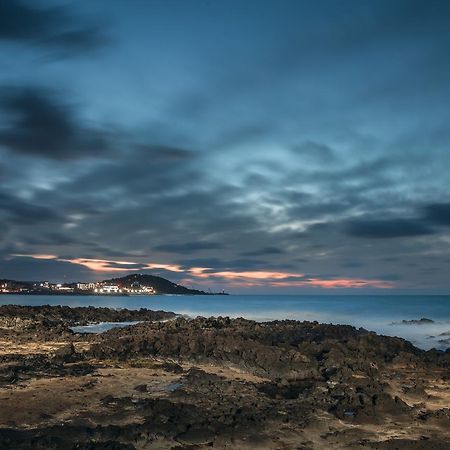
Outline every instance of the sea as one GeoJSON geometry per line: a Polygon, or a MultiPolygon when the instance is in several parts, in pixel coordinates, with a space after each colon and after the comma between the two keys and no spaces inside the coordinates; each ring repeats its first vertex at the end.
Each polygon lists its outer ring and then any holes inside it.
{"type": "MultiPolygon", "coordinates": [[[[344,324],[366,329],[384,335],[401,337],[408,340],[418,347],[427,350],[433,348],[444,350],[450,347],[450,296],[446,295],[252,295],[204,296],[155,295],[151,296],[80,296],[10,295],[0,295],[0,304],[90,306],[116,308],[164,310],[190,317],[228,316],[233,318],[241,317],[258,321],[265,321],[289,319],[304,321],[317,321],[321,323],[344,324]],[[407,323],[422,318],[431,320],[421,323],[407,323]]],[[[96,325],[93,331],[104,331],[113,325],[104,323],[96,325]]]]}

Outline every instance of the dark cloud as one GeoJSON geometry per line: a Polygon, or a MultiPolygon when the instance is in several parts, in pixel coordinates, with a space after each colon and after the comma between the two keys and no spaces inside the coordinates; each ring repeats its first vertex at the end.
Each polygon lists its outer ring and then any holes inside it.
{"type": "Polygon", "coordinates": [[[144,269],[146,268],[146,264],[133,263],[131,264],[125,264],[117,262],[108,262],[104,264],[106,268],[118,269],[131,270],[139,270],[144,269]]]}
{"type": "MultiPolygon", "coordinates": [[[[79,202],[78,195],[83,192],[84,203],[91,203],[91,209],[97,200],[98,210],[102,211],[105,206],[109,209],[118,202],[109,200],[123,198],[126,207],[135,204],[138,198],[142,201],[141,210],[148,210],[155,203],[166,208],[170,205],[173,198],[155,197],[167,195],[174,191],[179,193],[188,187],[192,189],[203,181],[203,175],[195,164],[196,160],[196,153],[182,148],[149,144],[135,147],[133,142],[124,142],[121,150],[94,164],[77,177],[70,178],[64,185],[64,191],[73,193],[79,202]]],[[[183,195],[184,200],[190,204],[190,199],[183,195]]]]}
{"type": "Polygon", "coordinates": [[[154,251],[155,250],[172,253],[180,253],[180,254],[196,252],[202,250],[213,250],[222,249],[223,245],[219,243],[211,242],[205,242],[199,241],[197,242],[191,242],[176,244],[165,244],[159,245],[154,247],[154,251]]]}
{"type": "Polygon", "coordinates": [[[59,222],[61,218],[58,213],[48,206],[35,204],[33,203],[9,194],[0,192],[0,211],[6,213],[7,218],[6,219],[17,225],[32,225],[43,222],[59,222]]]}
{"type": "Polygon", "coordinates": [[[27,257],[16,257],[8,259],[0,259],[0,273],[2,278],[31,281],[74,281],[81,280],[92,279],[96,276],[84,266],[67,262],[48,259],[44,260],[27,257]]]}
{"type": "Polygon", "coordinates": [[[0,109],[5,115],[0,131],[0,144],[13,152],[62,160],[71,160],[86,156],[93,156],[103,153],[108,147],[105,135],[101,132],[82,125],[71,107],[63,103],[53,91],[36,87],[4,88],[0,93],[0,109]]]}
{"type": "MultiPolygon", "coordinates": [[[[239,258],[237,259],[233,259],[224,262],[225,268],[232,270],[250,270],[259,268],[260,269],[268,269],[268,263],[266,260],[262,260],[243,258],[239,258]]],[[[286,266],[283,264],[284,268],[286,266]]]]}
{"type": "Polygon", "coordinates": [[[82,244],[83,242],[69,235],[58,232],[44,232],[43,234],[31,236],[29,235],[23,237],[22,241],[28,244],[33,245],[56,246],[64,246],[76,244],[82,244]]]}
{"type": "MultiPolygon", "coordinates": [[[[138,257],[142,256],[142,252],[129,252],[117,249],[112,246],[103,246],[93,242],[83,242],[83,244],[86,249],[81,256],[88,258],[97,259],[99,254],[104,258],[119,258],[134,259],[138,257]]],[[[63,259],[71,259],[74,254],[61,257],[63,259]]]]}
{"type": "Polygon", "coordinates": [[[428,205],[425,209],[425,213],[426,219],[435,224],[439,225],[450,226],[450,203],[437,203],[428,205]]]}
{"type": "Polygon", "coordinates": [[[218,258],[184,258],[176,261],[176,263],[180,265],[185,268],[195,267],[212,268],[221,268],[225,266],[222,260],[218,258]]]}
{"type": "Polygon", "coordinates": [[[364,266],[365,265],[364,262],[357,260],[353,260],[349,261],[346,261],[342,262],[341,266],[347,268],[359,268],[364,266]]]}
{"type": "Polygon", "coordinates": [[[433,230],[430,228],[420,220],[416,219],[384,219],[380,220],[360,219],[349,221],[346,227],[346,231],[350,235],[362,238],[378,239],[389,238],[396,238],[422,236],[433,234],[433,230]]]}
{"type": "Polygon", "coordinates": [[[399,281],[403,279],[403,278],[400,274],[394,273],[382,273],[369,278],[386,281],[399,281]]]}
{"type": "Polygon", "coordinates": [[[241,252],[242,257],[243,256],[255,256],[274,255],[280,255],[286,253],[283,249],[276,247],[271,246],[267,246],[256,250],[241,252]]]}
{"type": "Polygon", "coordinates": [[[81,242],[79,239],[69,235],[68,233],[63,233],[55,231],[45,233],[44,236],[49,242],[50,243],[54,245],[65,245],[80,244],[81,242]]]}
{"type": "Polygon", "coordinates": [[[399,260],[399,258],[394,256],[389,256],[385,257],[382,257],[381,260],[387,262],[398,262],[399,260]]]}
{"type": "Polygon", "coordinates": [[[252,259],[237,259],[227,260],[216,258],[192,258],[188,259],[181,259],[176,262],[186,269],[193,267],[201,267],[211,269],[206,271],[206,273],[212,273],[216,271],[233,270],[249,270],[265,268],[267,267],[267,261],[252,259]]]}
{"type": "Polygon", "coordinates": [[[90,51],[104,45],[107,41],[99,26],[87,23],[73,16],[66,7],[36,8],[33,2],[28,2],[17,0],[2,0],[0,7],[0,40],[12,42],[20,42],[57,51],[61,54],[73,53],[90,51]]]}
{"type": "Polygon", "coordinates": [[[136,156],[140,158],[145,160],[150,161],[157,163],[174,162],[183,162],[189,160],[194,156],[192,151],[185,149],[179,148],[160,145],[151,145],[148,144],[144,145],[139,145],[136,147],[137,151],[136,156]]]}

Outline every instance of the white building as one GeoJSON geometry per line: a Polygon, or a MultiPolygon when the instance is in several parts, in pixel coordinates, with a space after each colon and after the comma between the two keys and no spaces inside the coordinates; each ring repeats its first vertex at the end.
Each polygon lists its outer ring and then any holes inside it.
{"type": "Polygon", "coordinates": [[[73,288],[68,286],[64,286],[61,284],[57,284],[56,286],[56,290],[60,291],[71,292],[75,289],[73,288]]]}
{"type": "Polygon", "coordinates": [[[96,283],[77,283],[77,289],[82,290],[94,290],[96,286],[96,283]]]}
{"type": "Polygon", "coordinates": [[[120,293],[121,291],[121,289],[116,285],[104,285],[95,289],[95,292],[102,293],[112,294],[113,293],[120,293]]]}

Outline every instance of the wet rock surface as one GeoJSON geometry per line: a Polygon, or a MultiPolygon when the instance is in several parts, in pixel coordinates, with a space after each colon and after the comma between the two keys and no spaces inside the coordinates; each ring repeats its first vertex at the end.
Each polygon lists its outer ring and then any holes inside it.
{"type": "Polygon", "coordinates": [[[147,449],[221,448],[252,449],[335,449],[440,449],[450,441],[450,352],[419,350],[403,339],[380,336],[362,329],[309,322],[281,321],[262,323],[241,319],[217,318],[176,319],[173,313],[85,308],[3,306],[0,312],[0,449],[147,449]],[[91,335],[72,333],[69,328],[73,324],[117,320],[143,320],[140,324],[91,335]]]}

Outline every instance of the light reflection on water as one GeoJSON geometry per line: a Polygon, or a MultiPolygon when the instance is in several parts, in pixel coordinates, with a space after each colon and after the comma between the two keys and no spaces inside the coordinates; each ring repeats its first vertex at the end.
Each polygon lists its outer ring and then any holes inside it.
{"type": "Polygon", "coordinates": [[[443,349],[450,345],[437,342],[450,337],[438,335],[450,331],[450,296],[394,296],[390,295],[338,296],[319,296],[309,295],[299,296],[261,295],[203,296],[132,296],[128,297],[88,296],[36,296],[2,295],[0,299],[1,304],[43,305],[94,306],[135,309],[144,308],[171,311],[192,317],[201,316],[217,316],[242,317],[260,321],[289,319],[314,321],[338,324],[347,324],[368,329],[386,335],[402,337],[425,349],[435,347],[443,349]],[[396,323],[405,320],[419,319],[423,317],[433,319],[435,323],[407,325],[396,323]]]}
{"type": "Polygon", "coordinates": [[[141,322],[137,321],[133,321],[131,322],[100,322],[100,323],[78,326],[71,327],[71,330],[77,333],[102,333],[109,330],[113,328],[124,327],[130,326],[141,322]]]}

